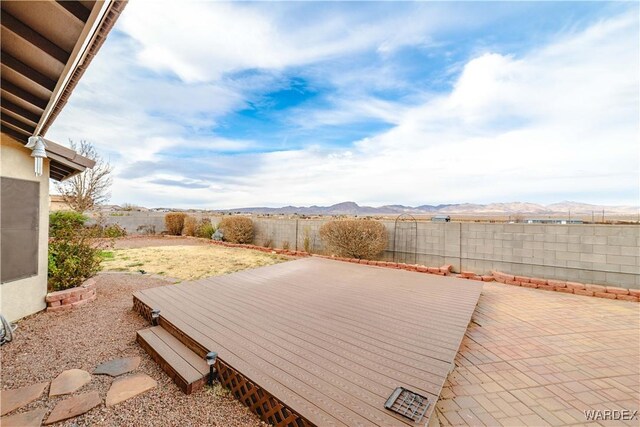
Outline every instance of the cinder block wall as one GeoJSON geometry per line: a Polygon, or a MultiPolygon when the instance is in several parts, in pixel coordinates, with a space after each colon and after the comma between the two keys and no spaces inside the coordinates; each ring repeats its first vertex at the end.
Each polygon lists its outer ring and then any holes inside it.
{"type": "MultiPolygon", "coordinates": [[[[387,229],[389,240],[382,259],[393,261],[435,266],[451,263],[456,271],[469,270],[481,274],[496,270],[519,275],[601,284],[640,289],[640,226],[592,225],[567,225],[448,223],[418,222],[414,226],[410,223],[400,223],[397,228],[394,221],[382,221],[387,229]]],[[[291,250],[304,250],[306,238],[313,253],[325,253],[319,234],[319,229],[328,219],[295,220],[291,219],[253,218],[255,226],[255,244],[262,245],[270,240],[274,248],[282,248],[284,242],[288,242],[291,250]]],[[[158,233],[164,230],[163,213],[132,213],[126,216],[107,216],[108,222],[119,224],[134,234],[141,225],[154,224],[158,233]]],[[[221,217],[212,217],[212,222],[218,223],[221,217]]]]}

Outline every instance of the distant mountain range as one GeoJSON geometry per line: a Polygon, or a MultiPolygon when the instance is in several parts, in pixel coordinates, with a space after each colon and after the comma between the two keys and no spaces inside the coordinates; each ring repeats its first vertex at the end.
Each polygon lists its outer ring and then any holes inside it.
{"type": "Polygon", "coordinates": [[[278,208],[260,207],[251,207],[225,210],[221,212],[236,212],[258,214],[290,214],[313,215],[381,215],[400,214],[404,213],[418,215],[450,214],[469,215],[507,215],[524,214],[547,215],[557,214],[574,215],[588,215],[601,213],[604,209],[606,214],[630,215],[637,215],[640,209],[638,206],[610,206],[596,205],[567,201],[546,205],[522,202],[504,203],[476,204],[467,203],[457,204],[423,205],[413,207],[401,205],[386,205],[377,207],[361,206],[354,202],[348,201],[329,206],[310,206],[306,207],[288,206],[278,208]]]}

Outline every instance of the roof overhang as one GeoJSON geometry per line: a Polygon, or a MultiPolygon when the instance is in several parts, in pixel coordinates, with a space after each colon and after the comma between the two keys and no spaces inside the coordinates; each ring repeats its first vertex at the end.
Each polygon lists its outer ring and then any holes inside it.
{"type": "MultiPolygon", "coordinates": [[[[1,79],[0,83],[1,97],[1,131],[26,145],[29,136],[36,135],[44,136],[51,125],[66,103],[73,90],[91,61],[97,53],[127,2],[118,0],[96,1],[11,1],[3,0],[1,4],[1,79]]],[[[47,153],[50,159],[50,178],[62,180],[93,166],[94,162],[79,155],[73,151],[48,140],[47,153]]]]}

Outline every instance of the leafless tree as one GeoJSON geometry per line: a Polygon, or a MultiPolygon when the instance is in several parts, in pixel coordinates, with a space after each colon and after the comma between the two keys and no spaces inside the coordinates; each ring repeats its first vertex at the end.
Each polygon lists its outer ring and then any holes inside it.
{"type": "Polygon", "coordinates": [[[62,195],[65,202],[74,210],[78,212],[84,212],[91,209],[96,205],[103,203],[109,200],[110,196],[109,190],[112,183],[111,173],[112,171],[112,166],[100,156],[94,146],[89,142],[82,140],[77,144],[70,140],[70,147],[83,156],[95,161],[96,163],[93,168],[89,168],[65,181],[56,184],[57,191],[62,195]]]}

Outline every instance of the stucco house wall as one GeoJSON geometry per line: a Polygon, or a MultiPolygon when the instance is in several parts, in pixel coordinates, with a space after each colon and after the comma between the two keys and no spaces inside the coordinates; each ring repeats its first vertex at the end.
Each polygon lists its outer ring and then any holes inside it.
{"type": "Polygon", "coordinates": [[[49,161],[45,159],[43,167],[43,175],[37,178],[34,173],[34,160],[31,156],[31,151],[22,144],[5,134],[1,132],[0,157],[0,176],[40,182],[38,236],[39,241],[38,262],[38,271],[37,275],[0,284],[0,312],[10,321],[14,321],[23,317],[46,308],[45,298],[47,291],[47,261],[48,239],[49,187],[49,161]]]}

